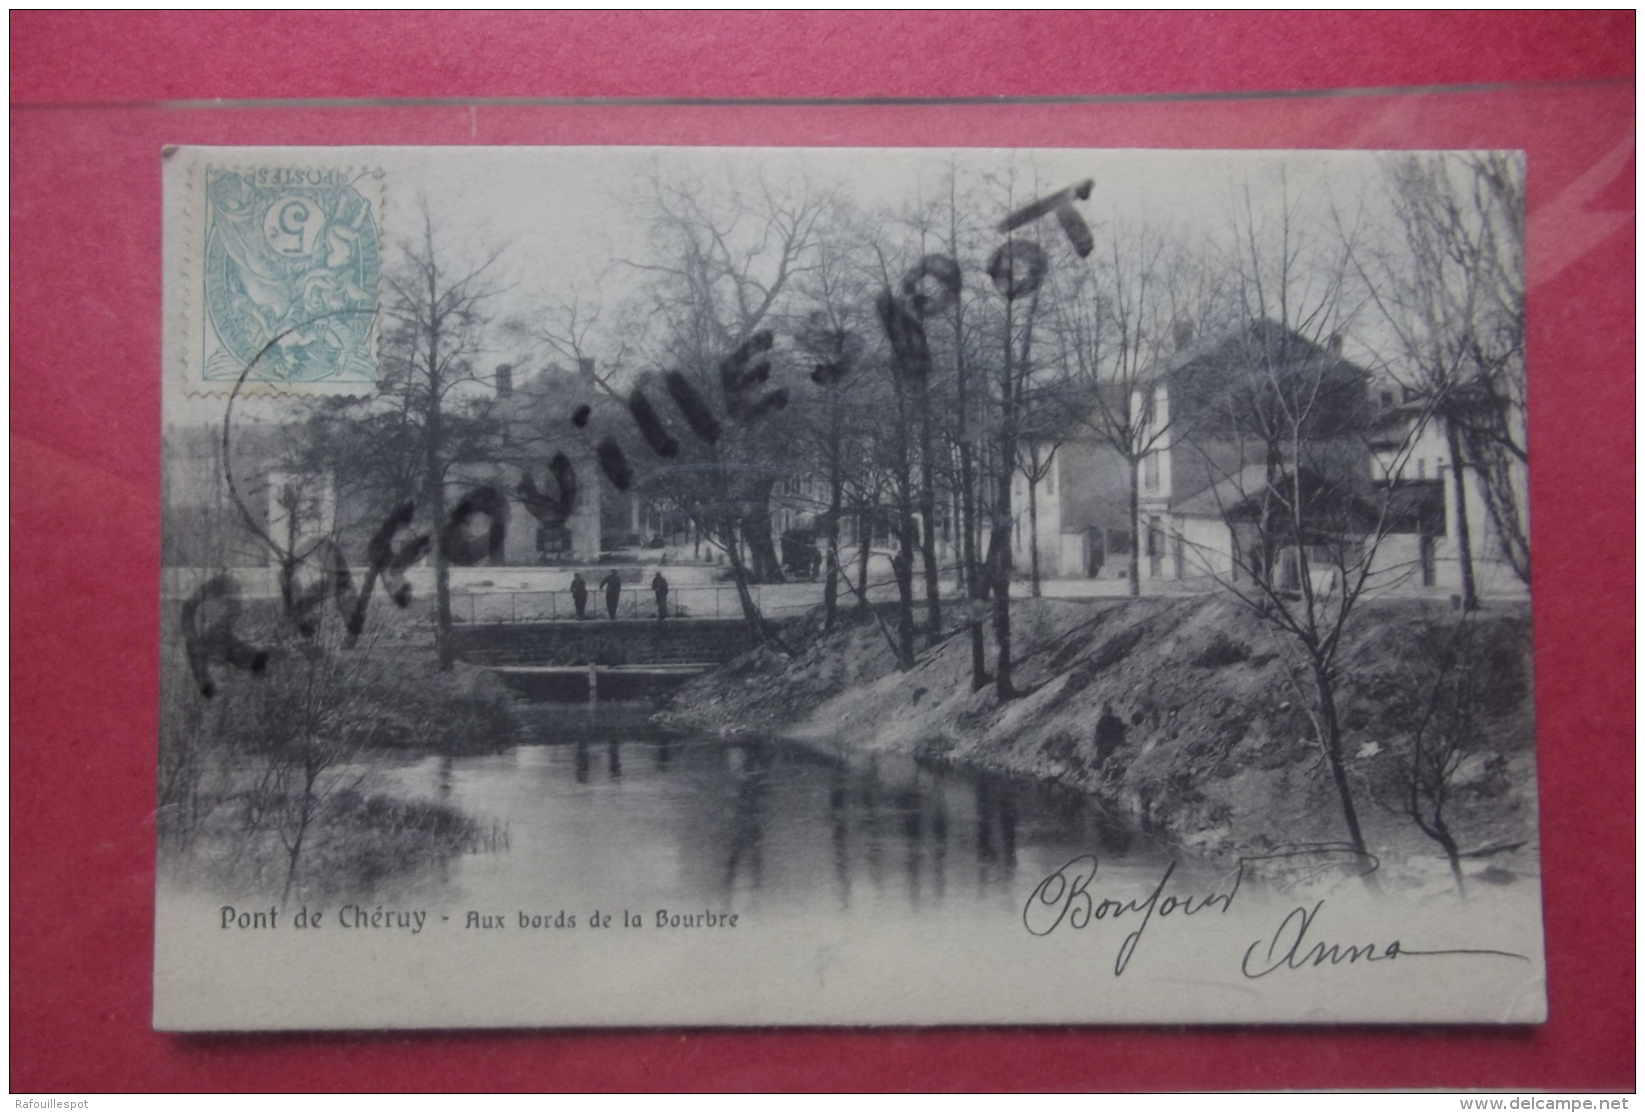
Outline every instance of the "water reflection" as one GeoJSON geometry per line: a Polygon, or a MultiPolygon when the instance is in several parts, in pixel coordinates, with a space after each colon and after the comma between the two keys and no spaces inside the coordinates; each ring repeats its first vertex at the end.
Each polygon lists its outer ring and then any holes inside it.
{"type": "Polygon", "coordinates": [[[401,793],[438,795],[485,824],[505,825],[510,834],[507,851],[469,856],[455,863],[444,885],[451,900],[553,908],[589,902],[642,909],[758,906],[881,913],[986,906],[994,915],[1018,901],[1017,890],[1081,853],[1103,852],[1106,869],[1150,869],[1161,859],[1082,795],[1004,777],[925,767],[903,758],[825,753],[769,740],[645,736],[634,726],[592,737],[564,738],[567,729],[584,730],[591,721],[544,723],[539,742],[489,756],[425,759],[394,773],[401,793]]]}
{"type": "Polygon", "coordinates": [[[730,848],[725,871],[724,885],[727,892],[735,890],[740,872],[745,872],[751,888],[760,888],[762,872],[762,842],[767,822],[767,800],[770,787],[768,778],[771,766],[771,747],[763,742],[747,742],[726,750],[727,767],[733,779],[733,797],[730,848]]]}
{"type": "Polygon", "coordinates": [[[839,890],[841,906],[849,906],[851,892],[850,875],[849,834],[849,817],[847,813],[847,792],[844,762],[835,762],[832,768],[829,793],[829,809],[835,883],[839,890]]]}

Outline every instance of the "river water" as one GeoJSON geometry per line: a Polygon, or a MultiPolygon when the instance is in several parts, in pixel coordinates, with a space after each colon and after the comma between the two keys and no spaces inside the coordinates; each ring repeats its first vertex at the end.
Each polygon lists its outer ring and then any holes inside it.
{"type": "Polygon", "coordinates": [[[382,789],[454,805],[488,830],[505,834],[495,850],[463,855],[417,886],[450,908],[557,913],[600,905],[658,909],[776,910],[876,916],[939,912],[996,917],[1017,908],[1037,881],[1080,854],[1101,854],[1107,876],[1146,889],[1156,883],[1166,859],[1161,851],[1102,812],[1089,797],[1032,782],[972,771],[921,766],[906,758],[832,753],[784,741],[662,735],[633,710],[539,705],[530,712],[533,742],[489,756],[415,758],[376,773],[382,789]]]}
{"type": "Polygon", "coordinates": [[[303,888],[286,901],[161,885],[156,916],[156,1018],[159,1025],[198,1029],[575,1024],[969,1023],[1540,1018],[1540,921],[1533,887],[1470,900],[1372,902],[1357,883],[1277,895],[1210,864],[1177,864],[1080,795],[1028,781],[770,740],[663,735],[621,708],[536,705],[524,744],[490,756],[380,755],[344,773],[343,786],[364,796],[443,801],[497,836],[481,848],[417,865],[386,854],[395,867],[349,885],[303,888]],[[1253,981],[1243,962],[1269,962],[1301,918],[1322,944],[1402,946],[1452,958],[1309,965],[1253,981]]]}

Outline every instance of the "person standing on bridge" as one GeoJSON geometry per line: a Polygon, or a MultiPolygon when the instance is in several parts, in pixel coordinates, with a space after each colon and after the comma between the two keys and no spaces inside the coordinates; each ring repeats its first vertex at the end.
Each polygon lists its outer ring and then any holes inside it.
{"type": "Polygon", "coordinates": [[[659,569],[651,584],[651,588],[655,595],[657,606],[657,616],[658,620],[666,619],[666,602],[669,589],[668,582],[659,569]]]}
{"type": "Polygon", "coordinates": [[[571,582],[570,590],[575,609],[576,617],[578,621],[586,619],[586,608],[589,591],[585,581],[580,572],[575,572],[571,582]]]}
{"type": "Polygon", "coordinates": [[[621,588],[621,581],[617,571],[613,568],[600,583],[600,587],[604,589],[608,614],[611,620],[616,620],[621,588]]]}

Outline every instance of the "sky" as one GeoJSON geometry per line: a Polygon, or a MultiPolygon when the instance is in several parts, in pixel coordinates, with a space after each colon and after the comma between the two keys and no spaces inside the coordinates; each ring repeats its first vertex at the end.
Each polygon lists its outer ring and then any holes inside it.
{"type": "MultiPolygon", "coordinates": [[[[719,181],[760,170],[780,178],[792,173],[820,183],[839,182],[861,207],[893,209],[945,194],[950,157],[965,177],[996,173],[1014,162],[1049,192],[1088,178],[1095,182],[1091,198],[1079,206],[1092,227],[1138,220],[1175,224],[1189,232],[1228,227],[1243,184],[1250,181],[1259,197],[1276,195],[1282,170],[1292,193],[1315,219],[1328,220],[1333,206],[1352,210],[1369,196],[1374,205],[1379,174],[1373,152],[1295,152],[1042,149],[1038,150],[948,149],[567,147],[563,148],[383,148],[370,153],[386,170],[385,239],[394,241],[395,229],[414,226],[423,202],[453,230],[454,238],[475,245],[506,245],[498,270],[507,276],[503,311],[531,315],[547,300],[579,298],[612,307],[639,283],[640,274],[613,261],[645,258],[645,211],[650,179],[719,181]]],[[[1044,234],[1057,234],[1048,220],[1044,234]]]]}
{"type": "Polygon", "coordinates": [[[507,243],[523,279],[553,289],[576,281],[591,261],[641,253],[644,229],[635,217],[643,211],[650,174],[667,179],[708,178],[741,171],[797,172],[819,181],[840,181],[862,207],[895,206],[942,193],[951,156],[964,175],[997,172],[1012,161],[1034,170],[1050,191],[1090,177],[1096,186],[1083,208],[1093,222],[1119,216],[1181,220],[1192,224],[1224,218],[1237,182],[1248,176],[1261,183],[1284,165],[1299,195],[1324,208],[1335,198],[1356,198],[1375,169],[1369,152],[1270,152],[942,149],[565,147],[561,148],[379,148],[368,155],[388,173],[385,224],[392,241],[395,229],[415,222],[421,200],[480,242],[507,243]]]}
{"type": "MultiPolygon", "coordinates": [[[[646,205],[652,180],[723,182],[761,171],[776,179],[794,175],[819,183],[839,183],[863,209],[894,208],[945,194],[951,158],[964,178],[998,172],[1014,163],[1047,192],[1090,178],[1095,188],[1080,208],[1100,239],[1103,225],[1139,220],[1175,224],[1186,232],[1227,228],[1245,182],[1260,201],[1276,196],[1281,176],[1312,219],[1329,220],[1333,210],[1383,205],[1378,165],[1373,152],[1305,152],[1045,149],[1035,150],[948,149],[565,147],[380,148],[244,149],[202,153],[244,164],[267,160],[287,165],[381,167],[383,196],[381,239],[391,266],[394,246],[420,231],[423,206],[433,215],[437,234],[454,253],[478,259],[501,248],[494,272],[502,291],[495,303],[499,315],[530,319],[555,299],[575,297],[613,309],[643,278],[617,260],[646,257],[646,205]]],[[[532,356],[501,341],[482,358],[500,362],[532,356]]],[[[170,197],[170,213],[188,210],[170,197]]],[[[1058,235],[1049,220],[1039,235],[1058,235]]]]}

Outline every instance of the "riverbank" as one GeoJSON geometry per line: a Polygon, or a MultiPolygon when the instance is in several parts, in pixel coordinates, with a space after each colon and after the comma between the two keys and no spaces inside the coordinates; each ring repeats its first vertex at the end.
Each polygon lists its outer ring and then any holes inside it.
{"type": "MultiPolygon", "coordinates": [[[[757,650],[679,689],[659,719],[672,727],[728,734],[776,734],[860,753],[895,753],[1052,781],[1095,796],[1104,807],[1187,854],[1215,859],[1346,838],[1342,807],[1310,722],[1313,692],[1286,667],[1295,645],[1231,599],[1214,596],[1114,600],[1020,600],[1012,605],[1017,687],[1029,694],[1001,704],[991,687],[971,692],[970,641],[962,628],[922,654],[913,670],[900,674],[882,635],[872,620],[852,621],[824,637],[816,627],[798,657],[757,650]]],[[[1458,615],[1443,603],[1406,599],[1367,602],[1344,634],[1338,692],[1349,778],[1368,843],[1391,874],[1402,868],[1429,877],[1443,853],[1401,809],[1409,796],[1413,733],[1432,698],[1445,646],[1455,644],[1458,615]]],[[[1502,603],[1475,617],[1469,640],[1471,737],[1447,770],[1445,816],[1475,876],[1488,883],[1535,870],[1535,778],[1529,605],[1502,603]]]]}
{"type": "Polygon", "coordinates": [[[177,624],[164,630],[157,826],[160,870],[170,878],[239,895],[317,897],[339,892],[364,893],[406,874],[498,842],[495,831],[440,799],[407,799],[384,791],[375,774],[414,755],[486,755],[506,750],[522,741],[519,708],[502,681],[485,669],[461,663],[440,671],[431,626],[414,613],[383,604],[373,610],[358,646],[345,647],[343,623],[329,610],[320,611],[320,629],[306,639],[270,600],[251,600],[240,616],[235,632],[263,655],[256,668],[236,669],[219,660],[204,658],[212,692],[203,694],[177,624]]]}

